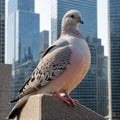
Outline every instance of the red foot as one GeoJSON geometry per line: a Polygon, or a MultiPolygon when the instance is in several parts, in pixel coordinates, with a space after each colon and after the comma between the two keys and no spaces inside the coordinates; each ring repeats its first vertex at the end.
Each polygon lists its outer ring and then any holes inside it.
{"type": "Polygon", "coordinates": [[[69,105],[71,105],[75,106],[76,103],[78,103],[78,101],[73,99],[68,95],[70,94],[65,93],[66,97],[62,96],[58,93],[56,93],[56,96],[61,100],[69,105]]]}
{"type": "Polygon", "coordinates": [[[78,101],[79,100],[72,99],[69,94],[65,93],[65,94],[68,99],[69,102],[70,100],[70,102],[74,107],[76,103],[77,105],[78,101]]]}

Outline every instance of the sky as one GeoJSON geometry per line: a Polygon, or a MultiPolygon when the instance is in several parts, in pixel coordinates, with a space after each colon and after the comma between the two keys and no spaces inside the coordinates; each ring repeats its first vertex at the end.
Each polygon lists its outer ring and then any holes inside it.
{"type": "MultiPolygon", "coordinates": [[[[97,17],[98,21],[97,19],[98,25],[98,38],[102,39],[102,45],[104,45],[105,51],[105,55],[108,55],[108,20],[107,18],[108,14],[108,10],[107,12],[108,5],[107,7],[108,0],[98,0],[97,5],[98,9],[97,10],[98,17],[97,15],[98,19],[97,17]]],[[[35,12],[38,13],[40,13],[40,31],[45,30],[49,30],[49,32],[51,27],[50,22],[50,0],[35,0],[35,4],[36,8],[35,12]]]]}

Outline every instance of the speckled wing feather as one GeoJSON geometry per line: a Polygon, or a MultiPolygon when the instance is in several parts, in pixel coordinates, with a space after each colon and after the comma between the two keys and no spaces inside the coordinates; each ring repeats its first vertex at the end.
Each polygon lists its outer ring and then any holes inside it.
{"type": "Polygon", "coordinates": [[[55,49],[50,53],[47,51],[49,53],[45,53],[45,55],[40,61],[37,67],[34,71],[32,75],[30,76],[28,80],[23,87],[19,92],[19,95],[12,101],[10,102],[13,102],[19,100],[19,98],[21,98],[27,94],[28,94],[38,89],[43,86],[47,85],[51,80],[53,80],[65,71],[65,70],[70,63],[71,57],[71,51],[69,47],[68,46],[62,47],[55,46],[54,48],[52,47],[51,49],[55,49]]]}

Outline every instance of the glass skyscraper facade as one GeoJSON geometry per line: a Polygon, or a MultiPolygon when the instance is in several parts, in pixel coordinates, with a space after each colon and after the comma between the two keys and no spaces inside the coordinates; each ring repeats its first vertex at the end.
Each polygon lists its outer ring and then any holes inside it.
{"type": "Polygon", "coordinates": [[[39,18],[39,14],[37,14],[34,12],[34,8],[35,4],[33,3],[36,1],[32,0],[9,0],[8,5],[8,16],[7,39],[7,53],[6,60],[7,58],[7,63],[12,63],[12,74],[13,78],[12,83],[12,97],[15,97],[18,92],[18,91],[22,86],[29,76],[33,71],[37,65],[38,62],[40,57],[40,39],[39,18]]]}
{"type": "Polygon", "coordinates": [[[111,100],[112,98],[110,105],[111,103],[111,108],[109,109],[111,116],[112,120],[120,120],[120,1],[118,0],[109,0],[109,48],[110,52],[109,57],[109,64],[110,68],[109,73],[109,79],[110,77],[109,81],[111,85],[111,100]]]}
{"type": "Polygon", "coordinates": [[[29,50],[30,50],[34,61],[38,61],[40,54],[40,41],[39,18],[39,14],[34,13],[34,0],[9,0],[8,7],[8,20],[7,41],[7,55],[6,60],[7,58],[7,63],[13,63],[14,61],[18,61],[21,63],[25,61],[26,61],[26,54],[28,54],[29,50]]]}
{"type": "Polygon", "coordinates": [[[12,63],[13,69],[12,73],[13,71],[12,82],[12,91],[10,92],[12,92],[11,96],[12,100],[18,93],[18,92],[28,78],[36,67],[37,66],[37,62],[35,62],[31,59],[28,60],[21,64],[19,64],[16,62],[15,61],[13,65],[12,63]]]}
{"type": "Polygon", "coordinates": [[[106,102],[107,98],[106,93],[106,88],[107,80],[104,74],[103,73],[104,59],[104,48],[101,44],[101,40],[97,38],[97,0],[90,0],[92,1],[84,0],[71,0],[73,1],[67,0],[51,0],[51,41],[52,43],[60,37],[61,29],[61,22],[62,18],[67,11],[71,9],[75,9],[80,11],[82,15],[82,18],[84,22],[84,24],[79,26],[81,32],[85,37],[88,44],[90,48],[92,58],[91,62],[91,66],[89,71],[87,75],[83,81],[71,94],[72,97],[79,100],[81,104],[82,104],[88,107],[104,116],[108,115],[107,114],[107,104],[106,102]],[[103,92],[101,92],[101,86],[103,91],[104,89],[105,91],[103,92]],[[100,84],[104,82],[104,85],[100,84]],[[103,110],[104,108],[104,112],[103,110]]]}
{"type": "Polygon", "coordinates": [[[67,11],[71,9],[75,9],[79,10],[82,16],[82,18],[85,24],[80,26],[79,25],[80,31],[85,35],[83,36],[95,38],[97,37],[97,1],[95,0],[87,1],[89,0],[71,0],[73,1],[67,0],[51,0],[51,42],[53,42],[58,39],[59,35],[60,37],[61,29],[61,22],[62,18],[67,11]]]}
{"type": "Polygon", "coordinates": [[[0,63],[4,63],[5,61],[5,0],[0,0],[0,63]]]}

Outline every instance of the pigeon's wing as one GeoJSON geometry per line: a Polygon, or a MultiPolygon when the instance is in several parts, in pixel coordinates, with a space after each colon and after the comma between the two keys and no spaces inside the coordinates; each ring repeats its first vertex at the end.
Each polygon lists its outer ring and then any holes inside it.
{"type": "MultiPolygon", "coordinates": [[[[21,93],[26,85],[28,85],[28,82],[34,79],[36,74],[38,70],[38,65],[37,67],[32,74],[25,83],[23,87],[19,90],[19,93],[21,93]]],[[[41,58],[43,58],[46,54],[50,52],[50,50],[56,46],[57,45],[53,45],[49,47],[48,47],[42,55],[41,58]]]]}
{"type": "Polygon", "coordinates": [[[29,78],[28,80],[19,92],[19,95],[12,101],[10,102],[13,102],[19,100],[19,98],[21,98],[27,94],[29,94],[38,89],[41,87],[43,87],[49,83],[50,81],[54,79],[60,75],[65,71],[67,67],[70,63],[71,59],[71,53],[72,53],[68,45],[66,46],[65,47],[63,43],[59,45],[57,45],[48,49],[45,53],[43,57],[40,61],[37,67],[29,78]],[[53,52],[50,52],[51,51],[53,52]]]}
{"type": "Polygon", "coordinates": [[[41,58],[42,58],[48,53],[49,53],[50,50],[56,46],[57,45],[53,45],[51,46],[45,50],[46,51],[42,54],[41,58]]]}

